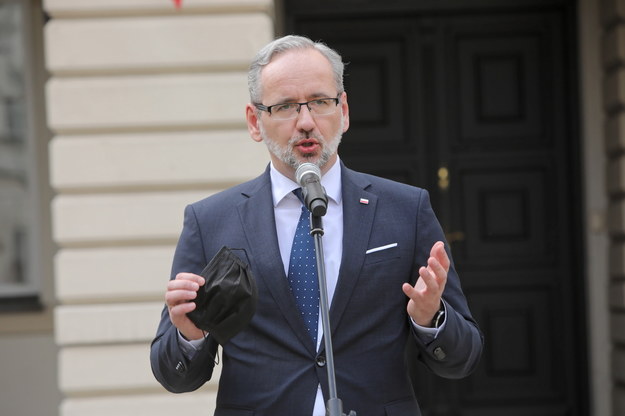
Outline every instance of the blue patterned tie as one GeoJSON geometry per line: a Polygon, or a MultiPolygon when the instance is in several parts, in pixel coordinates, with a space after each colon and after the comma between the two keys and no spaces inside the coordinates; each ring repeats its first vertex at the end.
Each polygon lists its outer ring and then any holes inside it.
{"type": "MultiPolygon", "coordinates": [[[[310,233],[310,227],[309,223],[310,211],[303,205],[293,242],[289,264],[288,277],[291,288],[293,294],[309,333],[315,343],[317,339],[318,319],[319,292],[314,240],[310,233]]],[[[302,202],[301,189],[298,189],[294,192],[302,202]]]]}

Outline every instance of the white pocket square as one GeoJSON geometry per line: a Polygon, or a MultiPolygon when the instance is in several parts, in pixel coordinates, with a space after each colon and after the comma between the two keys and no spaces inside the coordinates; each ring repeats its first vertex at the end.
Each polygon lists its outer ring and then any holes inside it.
{"type": "Polygon", "coordinates": [[[398,246],[398,243],[391,243],[393,244],[388,244],[386,245],[373,248],[367,250],[366,253],[367,254],[392,248],[398,246]]]}

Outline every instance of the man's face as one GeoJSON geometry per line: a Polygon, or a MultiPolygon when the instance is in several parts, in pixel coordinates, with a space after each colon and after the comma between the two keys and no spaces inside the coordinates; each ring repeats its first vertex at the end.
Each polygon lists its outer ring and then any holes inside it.
{"type": "MultiPolygon", "coordinates": [[[[276,120],[275,113],[271,115],[264,110],[258,118],[256,109],[249,104],[247,109],[248,127],[253,139],[257,141],[265,141],[274,165],[284,175],[293,178],[295,170],[301,163],[308,162],[318,165],[324,173],[337,161],[337,149],[343,134],[349,126],[347,98],[344,92],[340,97],[339,105],[331,104],[334,111],[325,115],[312,114],[306,106],[302,106],[296,118],[287,120],[276,120]]],[[[338,96],[330,63],[322,54],[313,49],[286,52],[275,57],[262,71],[261,78],[263,95],[262,104],[269,106],[286,103],[305,102],[321,98],[333,98],[338,96]]]]}
{"type": "Polygon", "coordinates": [[[320,169],[326,166],[331,167],[334,162],[328,164],[329,161],[335,161],[338,148],[342,137],[344,122],[342,116],[340,119],[340,126],[333,137],[331,137],[327,140],[322,134],[311,135],[304,133],[291,137],[288,142],[284,145],[269,135],[265,129],[262,119],[259,124],[260,134],[262,139],[265,143],[272,157],[274,164],[280,163],[296,170],[299,165],[304,162],[315,163],[320,169]],[[297,151],[298,147],[302,151],[297,151]]]}

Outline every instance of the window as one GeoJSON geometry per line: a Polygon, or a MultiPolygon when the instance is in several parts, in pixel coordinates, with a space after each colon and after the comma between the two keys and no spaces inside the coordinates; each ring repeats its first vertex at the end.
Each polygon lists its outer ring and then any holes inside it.
{"type": "Polygon", "coordinates": [[[40,33],[41,27],[33,28],[30,18],[33,2],[18,0],[0,0],[0,310],[32,309],[39,304],[41,285],[41,249],[42,207],[42,194],[39,188],[41,181],[39,176],[46,167],[36,162],[40,154],[37,150],[46,147],[37,144],[47,141],[45,136],[37,132],[43,131],[42,124],[34,115],[35,109],[33,97],[42,92],[33,74],[41,73],[31,56],[34,50],[33,42],[36,33],[40,33]]]}

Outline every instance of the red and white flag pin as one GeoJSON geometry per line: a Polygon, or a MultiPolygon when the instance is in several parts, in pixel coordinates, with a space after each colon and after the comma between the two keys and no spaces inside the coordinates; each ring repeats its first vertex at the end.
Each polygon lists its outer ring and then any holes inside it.
{"type": "Polygon", "coordinates": [[[369,204],[369,200],[365,198],[360,198],[359,202],[362,204],[367,205],[369,204]]]}

